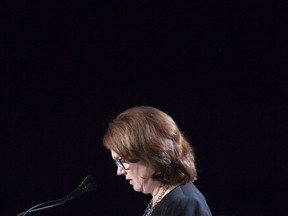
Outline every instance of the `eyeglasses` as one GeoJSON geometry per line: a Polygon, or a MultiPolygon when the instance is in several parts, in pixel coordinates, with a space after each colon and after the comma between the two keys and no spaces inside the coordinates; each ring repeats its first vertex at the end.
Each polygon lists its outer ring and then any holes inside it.
{"type": "Polygon", "coordinates": [[[116,160],[115,161],[116,165],[120,168],[125,169],[125,167],[123,163],[124,163],[124,159],[120,158],[116,160]]]}

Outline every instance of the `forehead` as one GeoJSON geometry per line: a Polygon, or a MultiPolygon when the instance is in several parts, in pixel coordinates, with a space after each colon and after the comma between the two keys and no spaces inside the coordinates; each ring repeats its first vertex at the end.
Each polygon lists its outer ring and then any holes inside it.
{"type": "Polygon", "coordinates": [[[121,158],[120,157],[115,151],[111,150],[111,155],[114,160],[121,158]]]}

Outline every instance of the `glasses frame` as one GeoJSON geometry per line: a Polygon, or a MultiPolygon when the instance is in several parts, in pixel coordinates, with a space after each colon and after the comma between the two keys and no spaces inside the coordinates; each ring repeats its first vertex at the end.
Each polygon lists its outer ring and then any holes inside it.
{"type": "Polygon", "coordinates": [[[124,159],[122,158],[117,159],[115,161],[115,165],[116,163],[117,167],[124,169],[126,169],[123,163],[124,163],[124,159]]]}

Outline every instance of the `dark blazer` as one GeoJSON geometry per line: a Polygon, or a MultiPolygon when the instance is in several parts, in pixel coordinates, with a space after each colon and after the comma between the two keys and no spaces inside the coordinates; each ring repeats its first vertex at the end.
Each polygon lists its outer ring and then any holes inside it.
{"type": "Polygon", "coordinates": [[[166,195],[155,207],[152,214],[154,216],[212,216],[211,212],[204,196],[203,195],[192,182],[190,182],[185,184],[178,186],[166,195]]]}

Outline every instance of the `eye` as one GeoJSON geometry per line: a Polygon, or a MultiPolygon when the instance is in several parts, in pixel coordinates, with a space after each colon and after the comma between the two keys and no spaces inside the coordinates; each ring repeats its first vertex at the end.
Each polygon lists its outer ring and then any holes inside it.
{"type": "Polygon", "coordinates": [[[118,167],[125,169],[125,167],[123,163],[126,162],[121,158],[117,159],[116,158],[115,162],[118,167]]]}

